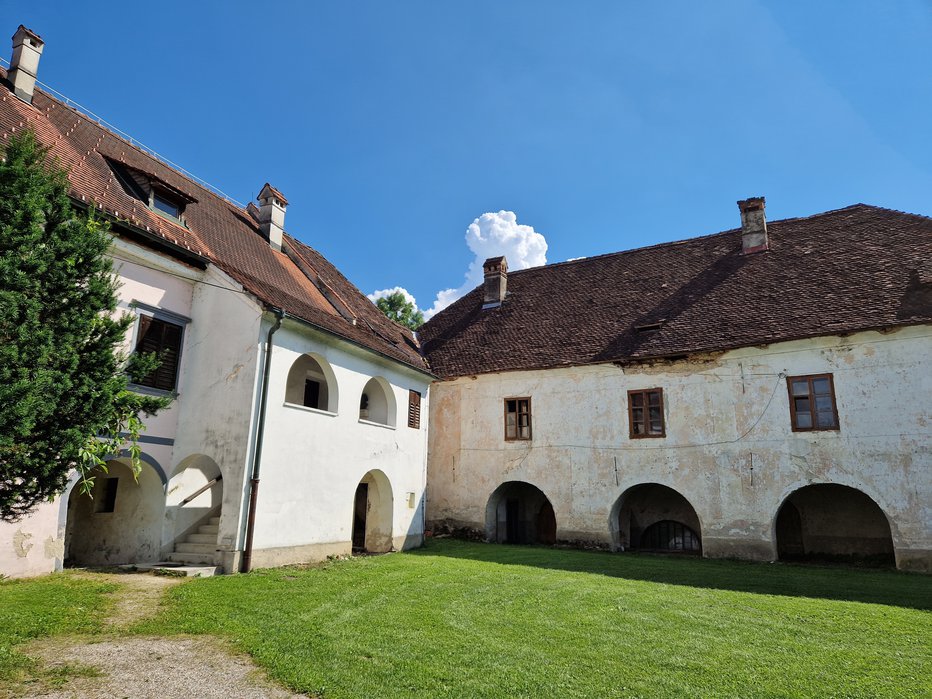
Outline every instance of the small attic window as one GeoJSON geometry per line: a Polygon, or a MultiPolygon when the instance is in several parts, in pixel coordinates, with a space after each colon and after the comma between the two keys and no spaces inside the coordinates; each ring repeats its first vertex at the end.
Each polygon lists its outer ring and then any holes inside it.
{"type": "Polygon", "coordinates": [[[647,333],[656,331],[660,330],[665,322],[663,319],[658,321],[634,326],[635,332],[640,333],[647,333]]]}
{"type": "Polygon", "coordinates": [[[180,220],[183,206],[159,192],[153,190],[151,202],[151,207],[157,212],[172,218],[180,220]]]}

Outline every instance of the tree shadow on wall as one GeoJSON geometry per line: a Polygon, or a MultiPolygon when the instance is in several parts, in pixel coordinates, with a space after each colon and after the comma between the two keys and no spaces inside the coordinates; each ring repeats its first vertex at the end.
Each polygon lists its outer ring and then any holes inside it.
{"type": "Polygon", "coordinates": [[[872,603],[932,611],[932,576],[889,570],[868,570],[852,568],[695,558],[690,556],[623,553],[559,549],[549,547],[484,544],[445,539],[429,541],[417,554],[472,560],[504,565],[525,566],[676,585],[762,594],[872,603]]]}

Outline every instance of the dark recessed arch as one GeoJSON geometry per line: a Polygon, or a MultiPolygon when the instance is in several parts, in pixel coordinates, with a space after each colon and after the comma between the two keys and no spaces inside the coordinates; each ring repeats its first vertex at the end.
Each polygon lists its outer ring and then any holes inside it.
{"type": "Polygon", "coordinates": [[[500,485],[489,497],[486,510],[486,539],[499,543],[524,544],[555,544],[557,525],[553,506],[543,491],[529,483],[521,481],[510,481],[500,485]]]}
{"type": "Polygon", "coordinates": [[[682,494],[667,486],[656,483],[643,483],[629,488],[619,497],[612,509],[610,525],[614,546],[620,550],[654,551],[702,555],[701,523],[693,506],[682,494]]]}
{"type": "Polygon", "coordinates": [[[895,565],[895,555],[889,520],[877,503],[866,494],[855,488],[843,485],[826,483],[803,486],[787,496],[776,513],[773,529],[778,560],[806,560],[824,562],[854,562],[881,565],[895,565]]]}

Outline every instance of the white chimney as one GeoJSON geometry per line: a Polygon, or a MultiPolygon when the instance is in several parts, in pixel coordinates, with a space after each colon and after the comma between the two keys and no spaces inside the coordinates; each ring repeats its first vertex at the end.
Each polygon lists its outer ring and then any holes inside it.
{"type": "Polygon", "coordinates": [[[742,254],[749,254],[769,250],[769,242],[766,224],[765,211],[765,197],[755,197],[736,202],[740,209],[742,233],[742,254]]]}
{"type": "Polygon", "coordinates": [[[260,232],[269,242],[271,247],[281,252],[283,239],[285,213],[288,202],[282,194],[267,182],[258,195],[260,232]]]}
{"type": "Polygon", "coordinates": [[[19,98],[28,103],[32,103],[40,58],[44,45],[41,37],[25,27],[21,24],[13,36],[13,52],[8,73],[8,80],[12,84],[14,94],[19,98]]]}
{"type": "Polygon", "coordinates": [[[504,300],[506,295],[507,279],[507,260],[504,256],[487,259],[483,264],[484,276],[484,285],[483,308],[488,308],[500,305],[504,300]]]}

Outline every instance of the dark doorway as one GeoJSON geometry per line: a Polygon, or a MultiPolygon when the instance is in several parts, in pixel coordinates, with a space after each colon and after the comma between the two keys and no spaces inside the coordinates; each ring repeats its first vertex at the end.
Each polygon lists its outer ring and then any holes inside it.
{"type": "Polygon", "coordinates": [[[778,558],[782,560],[805,560],[823,563],[828,562],[853,563],[860,565],[895,566],[895,555],[889,522],[880,507],[866,494],[854,488],[836,484],[813,484],[797,490],[788,497],[779,510],[775,524],[776,545],[778,558]]]}
{"type": "Polygon", "coordinates": [[[528,483],[515,481],[503,484],[493,492],[487,504],[486,519],[486,535],[489,540],[499,543],[522,544],[552,544],[556,542],[557,527],[554,510],[548,499],[540,489],[528,483]]]}
{"type": "Polygon", "coordinates": [[[352,536],[352,546],[354,553],[365,550],[366,523],[368,506],[368,483],[360,483],[356,489],[354,501],[354,512],[352,536]]]}
{"type": "Polygon", "coordinates": [[[778,545],[778,557],[782,559],[802,556],[805,552],[802,534],[802,521],[798,508],[791,502],[787,501],[780,509],[776,523],[776,534],[778,545]]]}

